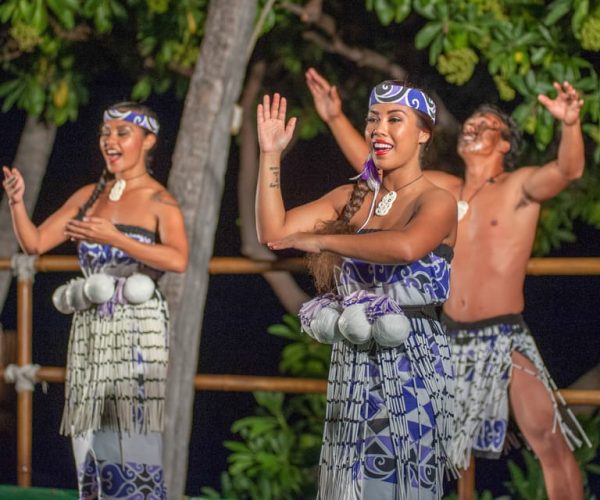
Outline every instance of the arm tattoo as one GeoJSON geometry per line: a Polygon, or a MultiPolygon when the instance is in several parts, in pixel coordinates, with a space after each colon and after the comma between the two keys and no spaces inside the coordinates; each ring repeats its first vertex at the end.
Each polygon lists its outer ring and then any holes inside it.
{"type": "Polygon", "coordinates": [[[280,168],[279,166],[275,166],[273,167],[269,167],[269,169],[273,175],[274,179],[270,182],[269,187],[274,188],[279,188],[280,186],[280,168]]]}
{"type": "Polygon", "coordinates": [[[158,191],[153,194],[151,199],[154,201],[165,204],[166,205],[174,207],[178,207],[178,203],[169,197],[168,198],[163,195],[167,192],[163,190],[164,191],[158,191]]]}

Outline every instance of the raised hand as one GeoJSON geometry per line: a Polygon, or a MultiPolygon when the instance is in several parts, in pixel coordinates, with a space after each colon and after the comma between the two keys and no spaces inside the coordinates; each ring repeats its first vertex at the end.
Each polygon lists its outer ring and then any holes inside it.
{"type": "Polygon", "coordinates": [[[10,168],[6,166],[3,166],[3,173],[4,175],[3,186],[8,197],[9,204],[14,205],[22,202],[25,189],[25,183],[23,178],[19,171],[15,168],[10,168]]]}
{"type": "Polygon", "coordinates": [[[566,125],[572,125],[579,120],[580,112],[583,103],[574,87],[566,80],[562,85],[556,82],[553,85],[557,92],[557,96],[552,100],[548,96],[542,95],[538,95],[538,100],[556,119],[560,120],[566,125]]]}
{"type": "Polygon", "coordinates": [[[259,145],[262,153],[281,153],[289,143],[293,135],[295,127],[296,121],[295,117],[290,118],[285,124],[287,103],[285,98],[276,93],[271,100],[267,94],[263,98],[263,103],[258,105],[257,110],[257,126],[259,145]]]}
{"type": "Polygon", "coordinates": [[[85,217],[81,220],[72,219],[68,221],[65,227],[65,235],[73,241],[84,241],[103,244],[114,244],[116,239],[121,234],[111,222],[103,217],[85,217]]]}
{"type": "Polygon", "coordinates": [[[331,85],[328,81],[313,68],[309,68],[305,73],[306,83],[312,95],[316,111],[322,120],[327,123],[339,116],[342,112],[342,102],[338,94],[336,87],[331,85]]]}

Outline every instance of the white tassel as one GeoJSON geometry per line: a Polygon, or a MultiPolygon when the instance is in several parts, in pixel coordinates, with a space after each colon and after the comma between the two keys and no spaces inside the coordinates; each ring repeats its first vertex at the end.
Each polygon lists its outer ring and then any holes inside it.
{"type": "Polygon", "coordinates": [[[368,341],[371,337],[371,327],[366,315],[367,303],[358,303],[347,307],[342,313],[339,319],[338,324],[339,330],[344,337],[349,341],[355,344],[362,344],[368,341]]]}
{"type": "Polygon", "coordinates": [[[338,320],[340,317],[340,312],[334,308],[328,307],[324,307],[318,312],[310,323],[311,336],[319,342],[326,344],[332,344],[342,339],[342,336],[338,327],[338,320]]]}
{"type": "Polygon", "coordinates": [[[411,330],[411,324],[407,317],[403,314],[387,314],[377,318],[372,325],[372,331],[373,339],[380,345],[386,347],[395,347],[405,342],[411,330]]]}
{"type": "Polygon", "coordinates": [[[66,296],[66,292],[68,284],[63,284],[57,288],[54,292],[52,296],[52,301],[54,305],[58,311],[64,314],[70,314],[74,312],[74,309],[67,303],[66,296]]]}
{"type": "Polygon", "coordinates": [[[84,288],[84,292],[86,296],[92,303],[99,304],[106,302],[113,296],[115,289],[115,279],[107,274],[100,273],[90,275],[85,281],[84,288]]]}

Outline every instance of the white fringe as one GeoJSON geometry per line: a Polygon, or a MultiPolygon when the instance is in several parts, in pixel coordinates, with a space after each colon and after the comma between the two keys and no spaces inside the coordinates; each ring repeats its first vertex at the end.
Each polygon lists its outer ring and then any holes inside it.
{"type": "Polygon", "coordinates": [[[162,431],[164,422],[164,406],[168,356],[168,311],[166,303],[157,290],[154,298],[140,305],[116,305],[112,317],[100,316],[95,308],[75,313],[72,324],[67,363],[67,376],[65,390],[65,405],[60,433],[73,436],[80,435],[89,430],[106,430],[141,433],[162,431]]]}

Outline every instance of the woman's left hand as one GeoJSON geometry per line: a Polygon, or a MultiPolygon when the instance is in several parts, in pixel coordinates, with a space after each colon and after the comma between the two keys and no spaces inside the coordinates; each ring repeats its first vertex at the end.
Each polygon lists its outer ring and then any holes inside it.
{"type": "Polygon", "coordinates": [[[104,218],[98,217],[84,217],[83,220],[72,219],[67,222],[65,229],[65,235],[73,241],[85,241],[93,243],[108,244],[106,243],[114,244],[116,237],[121,234],[110,221],[104,218]]]}
{"type": "Polygon", "coordinates": [[[267,243],[267,246],[272,250],[281,250],[291,248],[310,253],[320,253],[322,249],[321,244],[322,236],[324,235],[319,234],[302,232],[298,232],[279,240],[267,243]]]}

